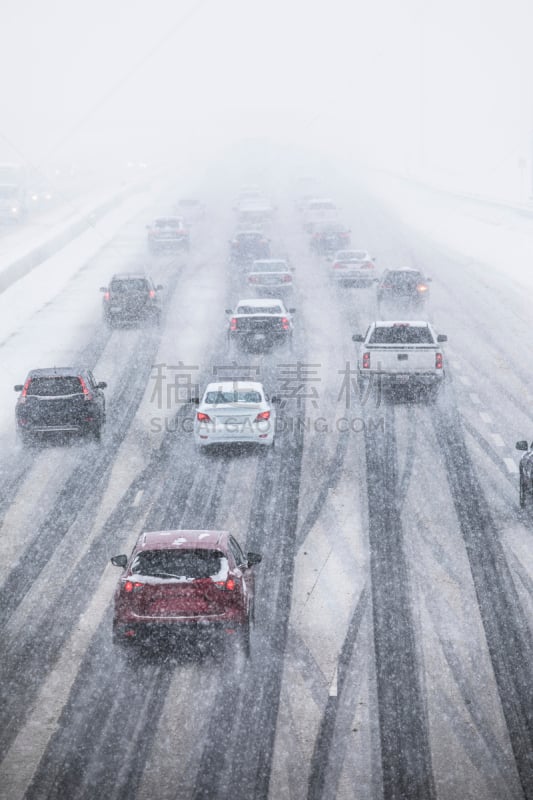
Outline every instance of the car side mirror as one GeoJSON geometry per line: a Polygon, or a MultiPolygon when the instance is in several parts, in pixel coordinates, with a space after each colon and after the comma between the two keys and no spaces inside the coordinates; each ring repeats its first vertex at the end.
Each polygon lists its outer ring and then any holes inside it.
{"type": "Polygon", "coordinates": [[[96,386],[97,389],[103,389],[107,388],[107,383],[103,381],[97,383],[96,386]]]}
{"type": "Polygon", "coordinates": [[[527,441],[523,440],[516,442],[515,448],[518,450],[523,451],[527,451],[528,449],[528,445],[527,441]]]}
{"type": "Polygon", "coordinates": [[[123,568],[125,568],[127,564],[128,560],[128,559],[127,555],[123,554],[119,555],[118,555],[111,558],[111,563],[115,566],[123,568]]]}
{"type": "Polygon", "coordinates": [[[232,309],[225,309],[225,313],[228,315],[232,315],[233,312],[232,309]]]}
{"type": "Polygon", "coordinates": [[[289,308],[288,310],[290,314],[295,314],[296,312],[296,308],[289,308]]]}
{"type": "Polygon", "coordinates": [[[441,343],[443,342],[447,342],[448,338],[447,335],[445,335],[439,334],[437,337],[437,342],[441,343]]]}
{"type": "Polygon", "coordinates": [[[193,397],[195,398],[191,398],[191,403],[195,405],[199,405],[200,401],[201,400],[197,397],[193,397]]]}
{"type": "Polygon", "coordinates": [[[375,262],[376,260],[377,262],[377,258],[376,257],[372,257],[372,258],[371,260],[375,262]]]}
{"type": "Polygon", "coordinates": [[[99,291],[103,293],[107,292],[108,291],[107,287],[100,287],[99,291]]]}
{"type": "Polygon", "coordinates": [[[19,392],[23,390],[23,386],[22,384],[18,384],[14,386],[14,390],[17,392],[19,392]]]}
{"type": "Polygon", "coordinates": [[[262,555],[256,553],[248,552],[247,555],[248,566],[250,567],[260,563],[262,560],[262,555]]]}
{"type": "Polygon", "coordinates": [[[271,403],[274,404],[279,404],[280,402],[280,398],[277,396],[273,396],[271,399],[271,403]]]}
{"type": "Polygon", "coordinates": [[[364,338],[362,334],[354,334],[352,337],[352,341],[357,342],[363,342],[364,340],[364,338]]]}
{"type": "Polygon", "coordinates": [[[151,226],[149,225],[145,225],[145,228],[148,230],[150,230],[151,226]]]}
{"type": "Polygon", "coordinates": [[[426,283],[428,283],[432,282],[432,278],[430,277],[426,277],[425,280],[426,283]]]}
{"type": "Polygon", "coordinates": [[[329,256],[327,256],[326,259],[327,262],[333,262],[333,257],[329,256]]]}
{"type": "Polygon", "coordinates": [[[163,290],[164,288],[164,286],[160,284],[156,285],[156,290],[159,291],[163,290]]]}

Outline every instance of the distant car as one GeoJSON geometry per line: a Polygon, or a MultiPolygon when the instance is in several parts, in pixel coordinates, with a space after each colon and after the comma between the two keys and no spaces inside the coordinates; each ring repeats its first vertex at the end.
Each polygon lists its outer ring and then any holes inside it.
{"type": "Polygon", "coordinates": [[[161,315],[161,305],[159,293],[163,288],[161,284],[155,285],[150,277],[143,273],[117,273],[112,278],[108,287],[99,287],[103,295],[103,319],[111,327],[116,325],[137,323],[148,321],[156,325],[160,323],[161,315]]]}
{"type": "Polygon", "coordinates": [[[308,199],[302,210],[304,230],[311,233],[315,225],[329,222],[335,222],[338,217],[338,210],[336,205],[330,198],[318,198],[314,197],[308,199]]]}
{"type": "Polygon", "coordinates": [[[309,242],[311,250],[320,255],[326,255],[345,248],[349,247],[351,242],[350,229],[342,223],[336,222],[325,222],[315,226],[309,242]]]}
{"type": "Polygon", "coordinates": [[[423,307],[429,298],[429,283],[431,279],[424,276],[420,270],[405,267],[396,269],[387,269],[383,273],[377,287],[377,300],[380,305],[384,303],[397,306],[419,308],[423,307]]]}
{"type": "Polygon", "coordinates": [[[195,417],[194,428],[195,442],[200,451],[213,444],[242,444],[253,443],[263,446],[273,446],[275,438],[275,425],[276,415],[274,405],[278,398],[269,399],[261,383],[247,379],[237,379],[208,384],[202,398],[198,402],[198,409],[195,417]]]}
{"type": "Polygon", "coordinates": [[[234,310],[229,309],[225,310],[229,317],[228,338],[228,344],[235,343],[244,350],[253,351],[260,351],[284,344],[292,346],[293,327],[292,316],[296,310],[292,308],[288,310],[281,299],[250,298],[239,300],[234,310]]]}
{"type": "Polygon", "coordinates": [[[254,598],[254,582],[253,567],[261,561],[261,555],[254,553],[244,554],[236,539],[227,531],[202,530],[165,530],[141,533],[130,556],[122,554],[111,558],[112,564],[123,569],[114,597],[113,643],[121,645],[138,641],[150,642],[155,638],[172,634],[221,635],[236,634],[246,654],[250,655],[250,629],[253,620],[254,598]]]}
{"type": "Polygon", "coordinates": [[[176,210],[180,215],[187,227],[201,222],[205,217],[205,206],[197,199],[193,197],[183,197],[177,202],[176,210]]]}
{"type": "Polygon", "coordinates": [[[96,382],[91,371],[85,368],[55,367],[31,370],[23,384],[15,385],[14,390],[20,393],[15,410],[17,433],[22,445],[27,445],[48,434],[76,434],[99,441],[105,421],[105,398],[102,390],[108,385],[104,382],[96,382]]]}
{"type": "Polygon", "coordinates": [[[271,295],[277,296],[282,292],[284,293],[291,292],[293,288],[293,274],[294,270],[285,259],[259,259],[252,262],[246,277],[248,288],[257,292],[260,296],[271,295]]]}
{"type": "Polygon", "coordinates": [[[189,231],[182,216],[157,218],[151,225],[147,225],[148,235],[148,244],[150,252],[154,253],[181,250],[189,250],[190,246],[189,231]]]}
{"type": "Polygon", "coordinates": [[[327,258],[330,263],[330,277],[335,283],[350,284],[357,287],[367,287],[373,284],[375,280],[375,258],[370,255],[367,250],[338,250],[334,256],[327,258]]]}
{"type": "Polygon", "coordinates": [[[251,229],[247,230],[239,230],[230,242],[230,258],[232,262],[243,267],[256,259],[267,258],[270,256],[270,242],[263,232],[258,230],[251,229]]]}
{"type": "Polygon", "coordinates": [[[529,447],[526,440],[516,442],[516,450],[525,451],[520,461],[519,470],[519,503],[522,508],[528,507],[531,503],[533,495],[533,442],[529,447]]]}

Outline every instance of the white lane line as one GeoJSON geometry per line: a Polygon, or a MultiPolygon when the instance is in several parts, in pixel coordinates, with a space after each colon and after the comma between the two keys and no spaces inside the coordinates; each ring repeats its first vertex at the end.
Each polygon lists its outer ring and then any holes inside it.
{"type": "Polygon", "coordinates": [[[336,697],[337,695],[337,668],[336,666],[335,670],[329,689],[328,693],[330,697],[336,697]]]}
{"type": "Polygon", "coordinates": [[[516,474],[519,472],[518,467],[514,461],[514,460],[508,457],[504,458],[503,459],[503,460],[510,474],[516,474]]]}
{"type": "Polygon", "coordinates": [[[140,503],[144,490],[143,491],[142,489],[137,492],[133,501],[132,506],[137,507],[140,503]]]}
{"type": "Polygon", "coordinates": [[[505,443],[500,434],[496,433],[490,433],[489,435],[497,447],[505,447],[505,443]]]}
{"type": "Polygon", "coordinates": [[[471,380],[468,376],[460,375],[459,376],[458,375],[459,379],[465,386],[471,386],[471,380]]]}
{"type": "Polygon", "coordinates": [[[483,422],[484,422],[489,425],[493,423],[493,419],[492,418],[488,413],[479,411],[479,415],[483,422]]]}
{"type": "Polygon", "coordinates": [[[479,397],[476,393],[470,393],[469,397],[470,397],[471,402],[476,405],[481,405],[481,401],[479,397]]]}

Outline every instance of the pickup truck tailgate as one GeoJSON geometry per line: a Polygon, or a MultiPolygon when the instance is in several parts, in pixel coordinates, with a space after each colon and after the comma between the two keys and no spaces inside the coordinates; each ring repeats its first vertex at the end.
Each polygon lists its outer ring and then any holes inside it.
{"type": "Polygon", "coordinates": [[[407,346],[401,347],[395,345],[374,347],[370,346],[364,347],[369,356],[367,360],[368,365],[363,371],[389,373],[433,373],[436,369],[436,354],[441,351],[436,346],[420,347],[411,347],[407,346]]]}

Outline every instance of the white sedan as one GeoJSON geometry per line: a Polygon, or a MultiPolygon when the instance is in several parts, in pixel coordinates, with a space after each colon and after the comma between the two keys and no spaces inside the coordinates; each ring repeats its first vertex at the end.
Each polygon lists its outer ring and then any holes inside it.
{"type": "Polygon", "coordinates": [[[273,404],[277,402],[277,398],[269,399],[261,383],[246,379],[208,383],[203,396],[199,401],[194,423],[194,436],[196,446],[201,450],[213,444],[248,443],[255,443],[262,446],[270,446],[274,445],[276,414],[273,404]]]}
{"type": "Polygon", "coordinates": [[[330,276],[333,282],[344,284],[351,284],[357,287],[367,287],[373,284],[376,279],[375,258],[370,255],[367,250],[338,250],[334,256],[327,259],[331,263],[330,276]]]}

